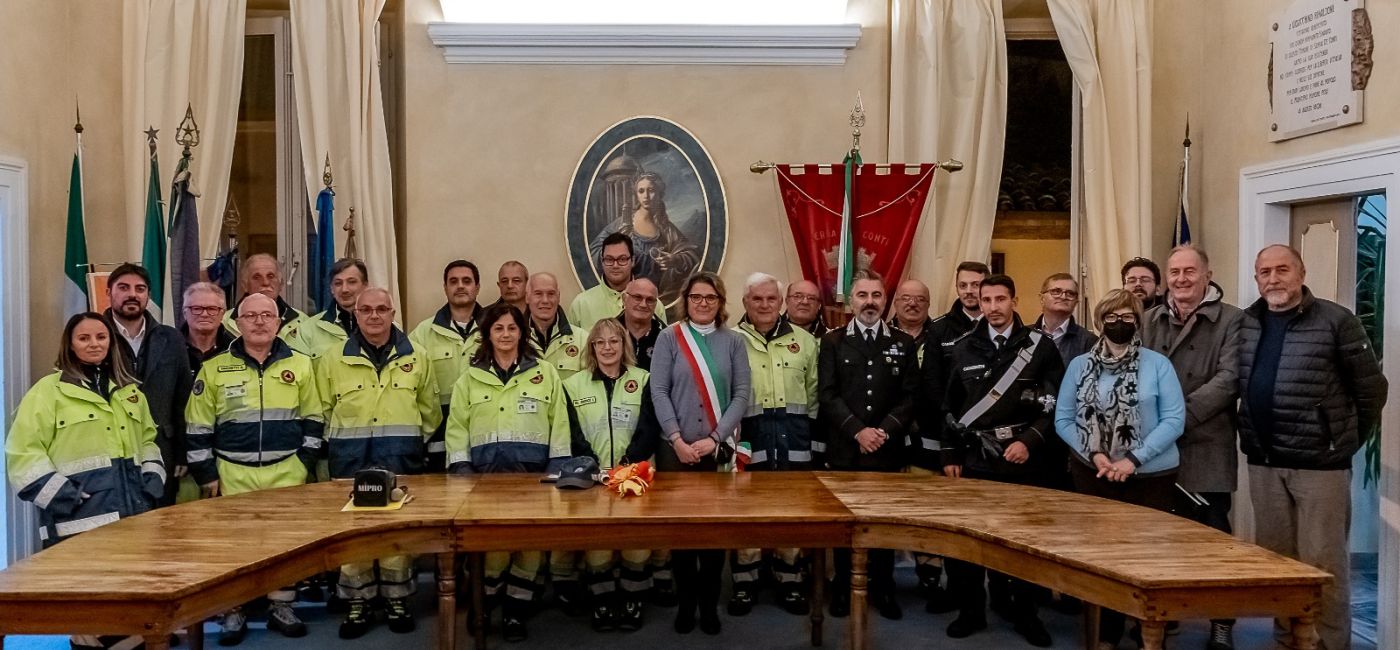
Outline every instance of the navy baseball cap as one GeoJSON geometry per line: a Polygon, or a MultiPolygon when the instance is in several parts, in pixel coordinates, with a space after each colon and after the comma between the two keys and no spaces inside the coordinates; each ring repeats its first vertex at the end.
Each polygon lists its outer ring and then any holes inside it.
{"type": "Polygon", "coordinates": [[[597,461],[590,457],[574,457],[565,461],[560,467],[560,473],[556,483],[556,489],[587,489],[597,484],[600,471],[597,461]]]}

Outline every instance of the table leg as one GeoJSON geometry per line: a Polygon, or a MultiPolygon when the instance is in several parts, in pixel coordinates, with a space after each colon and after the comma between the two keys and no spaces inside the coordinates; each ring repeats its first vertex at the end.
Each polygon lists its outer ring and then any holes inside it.
{"type": "Polygon", "coordinates": [[[204,621],[201,620],[191,624],[187,627],[187,635],[191,650],[203,650],[205,637],[204,632],[204,621]]]}
{"type": "Polygon", "coordinates": [[[811,646],[820,647],[823,642],[824,596],[824,590],[826,575],[825,561],[826,549],[822,548],[807,549],[809,560],[809,577],[811,581],[810,598],[811,646]]]}
{"type": "Polygon", "coordinates": [[[1164,650],[1165,629],[1166,621],[1150,621],[1144,620],[1140,622],[1142,637],[1142,646],[1144,650],[1164,650]]]}
{"type": "Polygon", "coordinates": [[[146,650],[169,650],[170,646],[169,637],[169,633],[160,633],[162,634],[145,635],[145,646],[146,650]]]}
{"type": "Polygon", "coordinates": [[[849,647],[853,650],[864,650],[869,647],[867,635],[868,631],[867,618],[867,592],[868,582],[867,567],[868,553],[866,549],[854,548],[852,552],[850,587],[849,647]]]}
{"type": "Polygon", "coordinates": [[[483,577],[484,567],[484,553],[477,553],[469,554],[470,589],[472,595],[471,616],[475,617],[475,645],[478,650],[486,650],[489,616],[485,606],[485,598],[483,577]]]}
{"type": "Polygon", "coordinates": [[[1291,619],[1291,627],[1292,635],[1295,646],[1298,650],[1316,650],[1320,639],[1316,628],[1315,617],[1310,615],[1295,617],[1291,619]]]}
{"type": "Polygon", "coordinates": [[[443,650],[455,650],[456,646],[455,632],[456,628],[456,554],[451,552],[437,554],[437,570],[439,633],[439,647],[443,650]]]}
{"type": "Polygon", "coordinates": [[[1100,617],[1101,611],[1100,606],[1083,601],[1084,633],[1084,648],[1087,650],[1096,650],[1098,645],[1098,641],[1100,626],[1100,617]]]}

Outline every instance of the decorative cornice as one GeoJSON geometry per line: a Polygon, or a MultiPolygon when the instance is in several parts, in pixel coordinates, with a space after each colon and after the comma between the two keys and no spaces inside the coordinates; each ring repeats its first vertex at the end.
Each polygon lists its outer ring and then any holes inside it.
{"type": "Polygon", "coordinates": [[[808,25],[749,25],[503,24],[429,22],[428,34],[433,43],[442,49],[447,63],[584,64],[814,65],[842,65],[848,50],[855,47],[861,36],[860,24],[808,25]]]}

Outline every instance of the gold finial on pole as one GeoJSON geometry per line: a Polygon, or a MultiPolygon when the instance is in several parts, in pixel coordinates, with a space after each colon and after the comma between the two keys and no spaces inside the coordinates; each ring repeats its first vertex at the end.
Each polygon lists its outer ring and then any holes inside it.
{"type": "Polygon", "coordinates": [[[80,106],[75,95],[75,122],[74,131],[79,135],[83,134],[84,128],[81,122],[80,106]]]}
{"type": "Polygon", "coordinates": [[[856,153],[860,151],[860,145],[861,129],[866,122],[861,94],[858,90],[856,101],[852,111],[850,114],[849,123],[853,127],[851,153],[856,153]]]}
{"type": "Polygon", "coordinates": [[[190,149],[199,145],[200,141],[200,129],[194,118],[191,104],[187,104],[187,110],[183,119],[177,129],[176,142],[183,146],[183,155],[190,156],[190,149]]]}
{"type": "Polygon", "coordinates": [[[322,179],[325,188],[328,189],[332,188],[333,180],[333,176],[328,151],[325,157],[322,179]]]}

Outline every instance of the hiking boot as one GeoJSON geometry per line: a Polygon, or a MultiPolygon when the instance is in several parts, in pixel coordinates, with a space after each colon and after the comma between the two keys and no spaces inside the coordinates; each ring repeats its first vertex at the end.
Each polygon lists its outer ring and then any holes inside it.
{"type": "Polygon", "coordinates": [[[728,604],[727,611],[730,616],[740,617],[748,614],[752,611],[754,604],[754,599],[751,591],[743,587],[736,587],[728,604]]]}
{"type": "Polygon", "coordinates": [[[361,598],[353,598],[346,601],[347,612],[339,628],[339,637],[346,640],[357,639],[367,633],[372,623],[370,609],[366,600],[361,598]]]}
{"type": "Polygon", "coordinates": [[[273,601],[269,607],[267,617],[267,626],[269,630],[276,631],[289,638],[297,638],[304,637],[307,633],[307,627],[294,613],[291,603],[278,601],[273,601]]]}
{"type": "Polygon", "coordinates": [[[1206,650],[1233,650],[1233,624],[1212,622],[1209,640],[1206,646],[1206,650]]]}
{"type": "Polygon", "coordinates": [[[387,616],[388,626],[391,632],[399,634],[411,633],[416,627],[415,619],[406,599],[400,598],[389,598],[386,603],[385,609],[387,616]]]}
{"type": "Polygon", "coordinates": [[[218,641],[219,646],[235,646],[241,643],[247,634],[247,618],[241,607],[225,612],[220,621],[220,635],[218,641]]]}
{"type": "Polygon", "coordinates": [[[606,603],[600,601],[593,609],[591,617],[591,624],[594,631],[599,632],[603,632],[612,631],[615,626],[615,615],[611,607],[606,603]]]}
{"type": "Polygon", "coordinates": [[[621,610],[614,610],[615,622],[617,628],[621,630],[631,632],[640,630],[643,626],[644,621],[642,604],[640,600],[632,599],[624,600],[621,610]]]}

